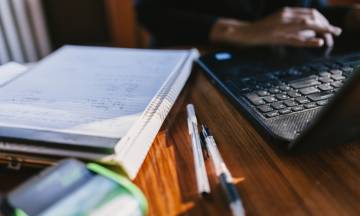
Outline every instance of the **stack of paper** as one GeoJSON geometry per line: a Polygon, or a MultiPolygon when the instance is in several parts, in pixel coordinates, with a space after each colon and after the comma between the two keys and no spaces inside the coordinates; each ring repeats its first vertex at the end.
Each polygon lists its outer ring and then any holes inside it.
{"type": "Polygon", "coordinates": [[[25,73],[28,68],[28,67],[25,66],[21,64],[13,62],[10,62],[0,66],[0,86],[6,85],[8,83],[22,74],[25,73]]]}
{"type": "Polygon", "coordinates": [[[178,51],[174,50],[167,51],[85,47],[67,46],[52,54],[37,65],[18,78],[2,87],[0,94],[0,136],[6,138],[19,138],[23,140],[43,141],[50,144],[38,144],[34,142],[28,144],[0,143],[0,149],[10,153],[42,155],[66,157],[70,156],[121,165],[131,177],[135,177],[160,127],[184,85],[190,74],[193,61],[199,55],[197,50],[178,51]]]}

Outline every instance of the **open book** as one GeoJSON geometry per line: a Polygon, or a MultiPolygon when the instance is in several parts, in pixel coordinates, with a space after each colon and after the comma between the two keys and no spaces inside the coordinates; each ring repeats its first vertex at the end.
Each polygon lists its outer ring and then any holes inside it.
{"type": "Polygon", "coordinates": [[[74,157],[87,160],[92,160],[121,166],[131,178],[135,177],[157,133],[180,92],[190,75],[193,61],[199,56],[198,50],[148,50],[71,46],[66,46],[53,53],[31,69],[1,87],[0,96],[0,136],[3,141],[0,145],[1,154],[22,154],[40,156],[74,157]]]}

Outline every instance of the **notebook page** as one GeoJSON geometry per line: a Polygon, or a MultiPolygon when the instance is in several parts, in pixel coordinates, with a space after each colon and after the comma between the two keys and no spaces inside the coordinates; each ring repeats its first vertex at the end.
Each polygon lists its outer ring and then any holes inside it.
{"type": "Polygon", "coordinates": [[[24,66],[24,65],[13,62],[10,62],[0,66],[0,86],[2,86],[8,83],[14,79],[18,76],[24,73],[28,70],[28,67],[24,66]]]}
{"type": "Polygon", "coordinates": [[[152,102],[153,106],[157,109],[149,109],[150,115],[144,114],[124,138],[120,140],[115,149],[116,154],[114,159],[123,166],[130,178],[134,178],[136,175],[152,143],[162,124],[184,86],[191,73],[193,62],[199,57],[199,53],[196,49],[192,49],[189,53],[187,58],[178,69],[175,73],[171,75],[157,96],[152,102]]]}
{"type": "Polygon", "coordinates": [[[53,54],[23,76],[3,87],[0,93],[0,125],[44,130],[116,138],[122,138],[132,125],[140,116],[160,88],[163,83],[176,66],[185,60],[188,51],[167,51],[145,50],[102,48],[68,46],[53,54]]]}

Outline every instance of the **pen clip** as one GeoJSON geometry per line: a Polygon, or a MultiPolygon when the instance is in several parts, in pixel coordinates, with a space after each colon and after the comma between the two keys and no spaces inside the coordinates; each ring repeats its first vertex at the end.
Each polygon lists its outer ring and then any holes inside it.
{"type": "Polygon", "coordinates": [[[206,140],[205,140],[206,138],[202,130],[201,129],[200,137],[202,150],[204,154],[204,158],[207,159],[209,158],[209,152],[206,144],[206,140]]]}

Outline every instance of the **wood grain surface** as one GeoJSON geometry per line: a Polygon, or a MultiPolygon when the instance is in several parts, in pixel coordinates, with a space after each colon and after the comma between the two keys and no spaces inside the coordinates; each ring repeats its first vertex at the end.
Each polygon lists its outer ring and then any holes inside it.
{"type": "MultiPolygon", "coordinates": [[[[291,155],[281,150],[276,146],[266,142],[249,123],[208,80],[201,72],[195,71],[180,96],[155,140],[135,182],[142,190],[148,199],[150,206],[150,215],[158,216],[185,215],[230,215],[227,203],[215,176],[213,168],[210,161],[206,161],[209,174],[212,192],[210,196],[204,198],[197,196],[191,145],[187,129],[185,108],[188,103],[194,103],[200,123],[206,123],[212,131],[227,165],[237,181],[237,188],[243,200],[247,215],[352,215],[356,216],[360,214],[360,143],[356,143],[339,146],[317,152],[298,155],[291,155]]],[[[37,171],[24,171],[17,173],[0,170],[0,191],[5,192],[25,180],[37,171]]]]}
{"type": "Polygon", "coordinates": [[[249,123],[208,80],[201,72],[196,71],[193,75],[170,114],[160,133],[159,133],[135,182],[145,193],[150,203],[150,215],[230,215],[227,203],[215,176],[211,162],[207,161],[207,168],[210,173],[210,181],[213,192],[210,197],[202,198],[196,194],[196,186],[192,156],[191,144],[188,133],[185,108],[187,103],[194,103],[199,120],[207,125],[212,131],[227,165],[232,173],[238,180],[237,187],[243,200],[247,215],[360,215],[360,143],[348,144],[316,152],[297,155],[291,155],[275,146],[266,142],[249,123]]]}

